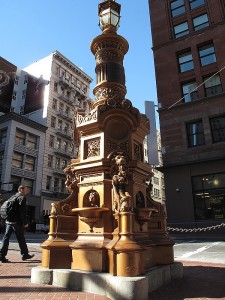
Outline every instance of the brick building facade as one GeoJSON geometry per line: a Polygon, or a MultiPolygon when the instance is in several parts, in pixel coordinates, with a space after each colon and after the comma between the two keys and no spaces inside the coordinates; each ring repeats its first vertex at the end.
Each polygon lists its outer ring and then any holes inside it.
{"type": "Polygon", "coordinates": [[[225,0],[164,0],[160,1],[154,0],[149,0],[150,15],[157,88],[162,149],[168,221],[171,225],[178,224],[183,227],[203,226],[222,222],[225,218],[225,86],[225,0]]]}

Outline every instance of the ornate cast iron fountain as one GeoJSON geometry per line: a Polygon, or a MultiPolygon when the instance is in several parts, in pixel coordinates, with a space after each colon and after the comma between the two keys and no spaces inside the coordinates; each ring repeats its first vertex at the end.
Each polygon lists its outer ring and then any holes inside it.
{"type": "Polygon", "coordinates": [[[149,132],[149,120],[132,105],[131,101],[126,98],[125,74],[123,64],[123,59],[129,48],[128,43],[123,37],[117,34],[120,16],[120,5],[112,0],[107,0],[99,4],[99,15],[102,34],[96,37],[91,44],[91,50],[96,60],[96,73],[97,83],[93,91],[95,96],[91,112],[87,116],[76,115],[75,124],[75,130],[79,140],[79,155],[77,159],[72,159],[69,166],[64,170],[67,176],[66,187],[71,193],[68,198],[52,205],[49,238],[43,244],[42,266],[46,268],[70,268],[76,270],[100,272],[106,272],[118,276],[138,276],[145,273],[151,267],[160,264],[169,264],[173,262],[173,242],[169,239],[166,229],[166,215],[162,205],[153,201],[150,196],[150,187],[147,183],[151,174],[151,166],[145,163],[143,157],[143,142],[145,137],[149,132]]]}

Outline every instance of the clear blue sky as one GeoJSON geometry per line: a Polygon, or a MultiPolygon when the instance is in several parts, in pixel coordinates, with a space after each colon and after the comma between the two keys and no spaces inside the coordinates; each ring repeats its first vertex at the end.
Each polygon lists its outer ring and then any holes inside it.
{"type": "MultiPolygon", "coordinates": [[[[90,43],[101,31],[98,25],[98,4],[102,1],[94,0],[66,0],[62,1],[52,0],[40,0],[36,1],[32,0],[2,0],[0,8],[1,15],[0,18],[1,38],[0,43],[0,56],[14,64],[20,68],[23,68],[57,50],[88,74],[93,80],[90,97],[93,98],[92,91],[96,83],[95,78],[95,59],[90,50],[90,43]]],[[[156,101],[155,73],[154,71],[151,34],[149,17],[148,0],[118,0],[117,2],[121,4],[121,18],[120,27],[118,33],[128,40],[130,48],[124,60],[127,92],[126,98],[130,99],[135,107],[136,107],[144,114],[144,100],[156,101]]]]}

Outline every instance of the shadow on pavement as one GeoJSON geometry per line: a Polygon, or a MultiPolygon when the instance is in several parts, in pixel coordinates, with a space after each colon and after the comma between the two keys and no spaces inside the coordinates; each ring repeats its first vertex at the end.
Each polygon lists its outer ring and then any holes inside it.
{"type": "Polygon", "coordinates": [[[196,299],[213,299],[217,298],[221,299],[225,299],[225,285],[224,281],[225,275],[225,265],[215,267],[211,266],[194,265],[194,266],[184,266],[184,275],[183,279],[175,280],[161,288],[158,289],[150,294],[150,300],[173,300],[196,299]]]}

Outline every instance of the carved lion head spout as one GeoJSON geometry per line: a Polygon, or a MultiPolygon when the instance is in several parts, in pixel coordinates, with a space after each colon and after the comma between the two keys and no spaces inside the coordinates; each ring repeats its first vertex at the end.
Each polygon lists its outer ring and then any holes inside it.
{"type": "Polygon", "coordinates": [[[99,207],[99,194],[95,191],[91,191],[89,195],[89,203],[91,207],[99,207]]]}

